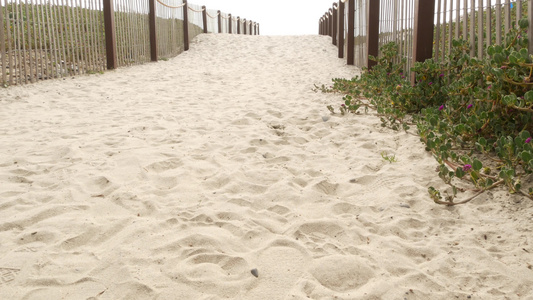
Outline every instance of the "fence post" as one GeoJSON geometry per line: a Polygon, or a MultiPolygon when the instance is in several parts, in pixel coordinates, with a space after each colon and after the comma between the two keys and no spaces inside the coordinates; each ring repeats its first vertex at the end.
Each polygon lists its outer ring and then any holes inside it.
{"type": "Polygon", "coordinates": [[[218,33],[222,33],[222,18],[221,11],[219,10],[217,11],[218,17],[218,33]]]}
{"type": "Polygon", "coordinates": [[[257,35],[260,35],[260,30],[259,23],[256,24],[257,31],[257,35]]]}
{"type": "Polygon", "coordinates": [[[332,28],[333,28],[332,35],[332,43],[333,45],[337,45],[337,27],[338,23],[337,18],[338,20],[337,7],[337,3],[334,3],[333,5],[333,9],[332,28]]]}
{"type": "Polygon", "coordinates": [[[202,10],[203,26],[203,33],[208,33],[207,22],[207,11],[206,6],[202,6],[202,10]]]}
{"type": "MultiPolygon", "coordinates": [[[[427,17],[434,15],[435,5],[435,0],[415,0],[415,8],[414,17],[415,17],[413,41],[413,62],[422,62],[432,57],[433,47],[433,40],[434,22],[433,17],[427,17]]],[[[411,73],[411,82],[414,84],[416,80],[416,76],[414,72],[411,73]]]]}
{"type": "Polygon", "coordinates": [[[106,47],[107,69],[116,69],[118,66],[116,43],[115,27],[114,20],[114,11],[113,0],[107,0],[103,2],[104,16],[104,20],[106,47]]]}
{"type": "Polygon", "coordinates": [[[183,8],[184,21],[183,25],[184,31],[184,51],[188,51],[189,49],[189,32],[188,13],[188,7],[187,0],[183,0],[184,5],[183,8]]]}
{"type": "Polygon", "coordinates": [[[252,31],[253,25],[253,21],[250,21],[249,30],[249,34],[252,35],[253,35],[253,29],[252,31]]]}
{"type": "Polygon", "coordinates": [[[326,35],[331,36],[331,14],[329,10],[328,11],[326,14],[326,35]]]}
{"type": "Polygon", "coordinates": [[[151,61],[156,62],[158,61],[157,38],[156,27],[156,9],[155,0],[149,0],[149,15],[150,41],[151,57],[151,61]]]}
{"type": "MultiPolygon", "coordinates": [[[[369,70],[378,63],[370,58],[370,56],[378,57],[379,53],[379,27],[380,5],[380,0],[370,0],[367,7],[368,11],[367,14],[368,18],[367,39],[367,66],[369,70]]],[[[427,17],[426,17],[426,19],[432,19],[427,17]]]]}
{"type": "Polygon", "coordinates": [[[528,47],[528,51],[530,55],[533,55],[533,5],[532,0],[528,0],[528,19],[529,23],[528,34],[528,43],[529,43],[528,47]]]}
{"type": "Polygon", "coordinates": [[[345,7],[345,3],[341,0],[340,2],[339,0],[338,17],[338,58],[343,58],[344,56],[344,25],[345,7]]]}
{"type": "Polygon", "coordinates": [[[243,19],[243,34],[245,35],[247,34],[247,30],[246,19],[243,19]]]}
{"type": "Polygon", "coordinates": [[[348,22],[347,43],[347,64],[350,65],[354,65],[354,36],[355,14],[355,0],[348,0],[348,22]]]}
{"type": "Polygon", "coordinates": [[[228,14],[229,21],[228,32],[230,34],[232,34],[232,15],[230,14],[228,14]]]}
{"type": "Polygon", "coordinates": [[[240,17],[237,17],[237,34],[240,34],[240,26],[241,28],[240,23],[240,17]]]}

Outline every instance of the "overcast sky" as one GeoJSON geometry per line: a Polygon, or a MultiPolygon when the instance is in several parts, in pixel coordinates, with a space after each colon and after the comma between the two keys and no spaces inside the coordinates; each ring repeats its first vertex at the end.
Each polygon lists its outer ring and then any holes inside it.
{"type": "Polygon", "coordinates": [[[210,10],[217,10],[254,21],[260,23],[260,31],[261,35],[299,35],[318,34],[318,22],[320,17],[331,7],[335,0],[188,0],[189,3],[193,3],[199,5],[204,5],[210,10]]]}

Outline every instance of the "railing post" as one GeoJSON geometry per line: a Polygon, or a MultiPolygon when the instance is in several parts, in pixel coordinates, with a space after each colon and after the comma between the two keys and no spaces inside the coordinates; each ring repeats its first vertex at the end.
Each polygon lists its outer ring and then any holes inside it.
{"type": "Polygon", "coordinates": [[[348,0],[348,22],[347,43],[347,64],[350,65],[354,65],[354,36],[355,14],[355,0],[348,0]]]}
{"type": "Polygon", "coordinates": [[[187,0],[183,0],[184,5],[183,8],[184,21],[183,25],[184,33],[184,51],[188,51],[189,49],[189,32],[188,13],[188,7],[187,0]]]}
{"type": "Polygon", "coordinates": [[[116,40],[114,18],[114,11],[113,0],[103,0],[105,34],[106,46],[107,69],[117,69],[118,65],[116,46],[116,40]]]}
{"type": "Polygon", "coordinates": [[[218,33],[222,33],[222,18],[221,11],[219,10],[217,11],[218,19],[218,33]]]}
{"type": "Polygon", "coordinates": [[[232,34],[232,15],[230,14],[228,14],[229,21],[228,32],[230,34],[232,34]]]}
{"type": "MultiPolygon", "coordinates": [[[[370,58],[370,56],[378,57],[379,53],[379,27],[380,5],[380,0],[369,0],[367,7],[368,24],[367,31],[367,66],[369,70],[378,63],[370,58]]],[[[425,15],[427,19],[432,19],[427,17],[429,15],[425,15]]]]}
{"type": "Polygon", "coordinates": [[[240,17],[237,17],[237,34],[240,34],[240,26],[241,28],[240,23],[240,17]]]}
{"type": "Polygon", "coordinates": [[[345,3],[339,0],[338,17],[338,58],[343,58],[344,56],[344,38],[345,40],[344,33],[345,29],[344,27],[345,7],[345,3]]]}
{"type": "Polygon", "coordinates": [[[245,35],[247,34],[247,30],[246,19],[243,19],[243,34],[245,35]]]}
{"type": "MultiPolygon", "coordinates": [[[[427,17],[434,15],[435,5],[435,0],[416,0],[415,3],[414,21],[413,50],[413,62],[422,62],[432,57],[433,47],[433,41],[434,21],[433,17],[427,17]]],[[[415,72],[412,72],[411,77],[411,82],[414,84],[416,80],[415,72]]]]}
{"type": "Polygon", "coordinates": [[[260,28],[258,23],[257,26],[257,35],[260,35],[260,28]]]}
{"type": "Polygon", "coordinates": [[[337,21],[338,17],[337,10],[337,3],[334,3],[333,6],[333,10],[332,27],[333,31],[332,32],[332,43],[333,45],[337,45],[337,26],[338,22],[337,21]]]}
{"type": "Polygon", "coordinates": [[[202,10],[203,26],[203,33],[208,33],[207,22],[207,11],[206,6],[202,6],[202,10]]]}
{"type": "Polygon", "coordinates": [[[149,21],[150,41],[151,57],[151,61],[156,62],[158,61],[157,37],[156,28],[156,9],[155,0],[149,0],[149,21]]]}
{"type": "Polygon", "coordinates": [[[250,35],[253,35],[252,26],[253,28],[253,23],[254,22],[250,21],[249,30],[250,35]]]}

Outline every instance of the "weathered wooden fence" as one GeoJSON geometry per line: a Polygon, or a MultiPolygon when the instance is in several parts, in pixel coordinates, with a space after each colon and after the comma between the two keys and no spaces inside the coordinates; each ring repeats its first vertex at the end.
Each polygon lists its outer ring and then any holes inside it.
{"type": "Polygon", "coordinates": [[[259,24],[236,17],[214,10],[209,10],[204,6],[190,4],[185,0],[0,0],[0,84],[4,86],[22,84],[48,79],[91,73],[173,57],[189,49],[189,41],[201,33],[224,33],[259,34],[259,24]]]}
{"type": "Polygon", "coordinates": [[[468,41],[470,48],[470,55],[481,58],[486,55],[485,50],[489,45],[501,44],[506,33],[522,19],[526,17],[529,21],[529,52],[533,55],[533,15],[532,0],[368,0],[340,0],[319,19],[319,34],[332,36],[332,43],[339,47],[339,58],[346,58],[348,64],[371,68],[375,62],[369,59],[370,55],[379,56],[379,46],[395,41],[399,47],[399,57],[406,59],[405,68],[407,72],[415,61],[423,61],[429,58],[442,60],[450,53],[453,39],[463,39],[468,41]]]}

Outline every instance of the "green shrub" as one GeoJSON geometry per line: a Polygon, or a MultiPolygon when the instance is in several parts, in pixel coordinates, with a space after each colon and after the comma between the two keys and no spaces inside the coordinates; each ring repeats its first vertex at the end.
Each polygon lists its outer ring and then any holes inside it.
{"type": "MultiPolygon", "coordinates": [[[[487,58],[481,59],[469,56],[468,42],[461,40],[454,41],[452,53],[444,61],[427,60],[421,63],[416,63],[412,69],[416,75],[416,84],[412,85],[409,76],[403,73],[403,62],[397,56],[397,44],[391,43],[381,47],[381,58],[372,58],[379,63],[370,70],[364,70],[361,76],[350,80],[335,79],[331,91],[346,93],[340,108],[341,113],[351,112],[356,114],[361,108],[377,110],[383,125],[396,130],[408,130],[415,124],[421,140],[439,163],[439,176],[452,187],[452,194],[443,200],[440,191],[430,187],[429,194],[436,203],[450,205],[465,203],[474,198],[453,202],[458,190],[466,190],[458,187],[457,182],[468,181],[476,195],[503,184],[513,193],[519,192],[530,197],[533,195],[533,188],[526,192],[522,190],[521,178],[533,171],[533,153],[531,133],[533,129],[533,61],[527,50],[527,35],[528,21],[524,19],[519,22],[520,27],[514,29],[506,36],[504,44],[491,46],[486,50],[487,58]]],[[[329,111],[335,112],[335,108],[328,106],[329,111]]]]}

